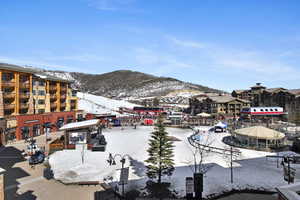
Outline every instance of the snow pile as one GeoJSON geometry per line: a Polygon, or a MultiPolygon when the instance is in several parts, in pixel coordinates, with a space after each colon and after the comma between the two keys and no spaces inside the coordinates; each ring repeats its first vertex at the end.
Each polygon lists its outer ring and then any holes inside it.
{"type": "MultiPolygon", "coordinates": [[[[82,150],[65,150],[57,152],[50,156],[49,162],[54,173],[54,178],[66,183],[82,181],[102,181],[108,177],[113,177],[113,183],[119,182],[120,164],[120,157],[116,157],[116,161],[117,165],[110,167],[107,161],[109,153],[126,155],[127,154],[131,157],[129,162],[126,156],[125,168],[130,165],[129,184],[125,186],[128,188],[138,188],[142,189],[148,179],[145,175],[146,170],[144,161],[148,156],[147,152],[149,135],[153,131],[153,127],[138,127],[135,130],[129,127],[124,130],[119,128],[105,129],[103,132],[108,143],[106,148],[106,152],[98,152],[84,151],[84,163],[82,163],[82,150]]],[[[266,159],[265,155],[273,155],[272,153],[262,152],[252,150],[240,149],[241,154],[234,163],[234,184],[230,184],[230,164],[228,156],[212,152],[206,154],[204,161],[207,172],[204,179],[204,195],[208,195],[213,193],[217,193],[234,188],[239,189],[243,188],[258,189],[264,188],[269,189],[286,184],[283,179],[283,170],[281,166],[277,169],[275,159],[266,159]]],[[[166,177],[165,180],[171,182],[173,187],[181,196],[185,196],[185,178],[193,175],[193,168],[194,158],[192,153],[193,149],[186,138],[191,135],[193,131],[185,129],[166,128],[170,135],[179,139],[180,141],[173,142],[175,146],[174,150],[175,172],[171,178],[166,177]]],[[[212,141],[211,146],[222,148],[228,148],[228,146],[222,142],[222,138],[229,135],[226,133],[208,133],[207,130],[211,127],[197,127],[200,131],[201,136],[204,140],[208,139],[212,141]]]]}
{"type": "Polygon", "coordinates": [[[110,99],[105,97],[93,95],[91,94],[78,92],[77,95],[79,98],[79,105],[78,105],[80,110],[85,110],[86,112],[103,114],[104,113],[118,114],[115,112],[118,111],[120,107],[123,107],[131,109],[135,106],[139,106],[138,105],[130,103],[124,100],[118,100],[110,99]]]}

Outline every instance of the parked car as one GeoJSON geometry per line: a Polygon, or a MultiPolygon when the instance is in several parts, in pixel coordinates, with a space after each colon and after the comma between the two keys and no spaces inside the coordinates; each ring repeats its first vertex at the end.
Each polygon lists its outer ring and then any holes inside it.
{"type": "Polygon", "coordinates": [[[35,154],[36,152],[40,151],[40,148],[36,145],[38,144],[32,143],[31,144],[27,146],[27,150],[26,151],[27,155],[31,156],[35,154]]]}
{"type": "Polygon", "coordinates": [[[29,164],[32,165],[43,163],[45,159],[45,154],[41,151],[36,151],[35,154],[32,155],[29,159],[29,164]]]}

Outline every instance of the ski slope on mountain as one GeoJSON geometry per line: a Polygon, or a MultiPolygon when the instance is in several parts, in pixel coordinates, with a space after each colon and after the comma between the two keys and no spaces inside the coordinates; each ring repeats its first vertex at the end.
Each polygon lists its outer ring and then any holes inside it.
{"type": "Polygon", "coordinates": [[[110,99],[105,97],[93,95],[92,94],[84,93],[79,92],[77,95],[79,99],[79,109],[82,110],[86,111],[86,112],[103,114],[106,113],[116,114],[116,111],[118,111],[120,107],[123,107],[131,109],[135,106],[139,106],[138,105],[130,103],[124,100],[118,100],[110,99]]]}

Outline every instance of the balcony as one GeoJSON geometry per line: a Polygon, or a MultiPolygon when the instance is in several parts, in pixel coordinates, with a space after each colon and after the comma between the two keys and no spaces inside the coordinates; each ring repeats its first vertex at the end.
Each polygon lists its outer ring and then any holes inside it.
{"type": "Polygon", "coordinates": [[[21,93],[20,96],[21,99],[26,99],[30,98],[30,93],[21,93]]]}
{"type": "Polygon", "coordinates": [[[4,92],[3,95],[4,98],[11,99],[15,98],[15,93],[9,92],[4,92]]]}
{"type": "Polygon", "coordinates": [[[57,95],[55,94],[50,94],[50,99],[56,99],[57,97],[57,95]]]}
{"type": "Polygon", "coordinates": [[[66,94],[61,94],[60,97],[61,99],[65,99],[66,98],[66,94]]]}
{"type": "Polygon", "coordinates": [[[20,103],[20,108],[23,109],[27,109],[29,107],[29,103],[20,103]]]}
{"type": "Polygon", "coordinates": [[[60,107],[66,107],[66,103],[62,103],[61,102],[60,107]]]}
{"type": "Polygon", "coordinates": [[[66,91],[67,89],[67,87],[66,86],[62,86],[61,89],[61,91],[66,91]]]}
{"type": "Polygon", "coordinates": [[[30,88],[30,82],[28,81],[24,81],[26,82],[20,82],[20,88],[30,88]]]}
{"type": "Polygon", "coordinates": [[[15,87],[15,81],[13,80],[5,81],[4,79],[2,82],[2,86],[5,87],[15,87]]]}
{"type": "Polygon", "coordinates": [[[50,85],[49,88],[50,91],[54,91],[58,89],[57,88],[56,85],[50,85]]]}
{"type": "Polygon", "coordinates": [[[55,103],[51,103],[50,107],[52,108],[56,108],[57,106],[57,104],[55,103]]]}
{"type": "Polygon", "coordinates": [[[15,104],[4,103],[4,109],[9,110],[14,109],[15,108],[15,104]]]}

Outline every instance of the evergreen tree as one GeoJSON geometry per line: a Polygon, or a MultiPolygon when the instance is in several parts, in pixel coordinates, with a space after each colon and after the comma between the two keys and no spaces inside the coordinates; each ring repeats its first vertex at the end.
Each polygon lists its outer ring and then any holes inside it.
{"type": "Polygon", "coordinates": [[[160,115],[158,118],[156,125],[155,123],[155,128],[154,132],[151,133],[151,139],[149,139],[149,146],[148,150],[149,158],[144,162],[148,163],[147,168],[147,176],[151,179],[153,179],[157,178],[157,183],[161,184],[161,179],[163,175],[171,176],[174,170],[173,151],[173,143],[168,134],[165,130],[165,128],[163,122],[163,117],[160,115]]]}

